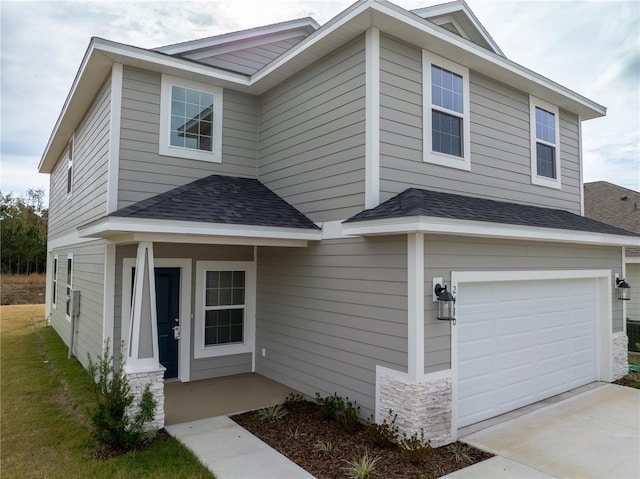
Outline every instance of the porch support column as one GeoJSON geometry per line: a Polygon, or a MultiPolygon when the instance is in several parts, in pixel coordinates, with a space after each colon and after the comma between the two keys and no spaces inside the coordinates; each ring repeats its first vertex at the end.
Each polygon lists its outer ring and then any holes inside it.
{"type": "Polygon", "coordinates": [[[164,368],[159,361],[156,300],[153,246],[151,242],[138,243],[136,262],[136,270],[132,302],[129,338],[126,346],[126,362],[124,368],[131,390],[134,395],[134,403],[128,415],[133,416],[137,411],[136,407],[147,385],[157,403],[154,421],[149,427],[153,429],[158,429],[164,426],[164,368]]]}
{"type": "Polygon", "coordinates": [[[407,265],[408,279],[407,277],[408,294],[408,373],[410,381],[415,382],[420,381],[424,375],[424,233],[412,233],[407,236],[408,244],[407,265]]]}

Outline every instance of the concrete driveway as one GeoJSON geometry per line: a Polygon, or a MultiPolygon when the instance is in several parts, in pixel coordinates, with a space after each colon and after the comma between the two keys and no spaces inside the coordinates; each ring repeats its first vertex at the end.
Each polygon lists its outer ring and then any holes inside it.
{"type": "Polygon", "coordinates": [[[565,399],[460,438],[460,440],[473,446],[494,453],[496,457],[446,476],[450,479],[489,478],[598,478],[625,479],[640,478],[640,390],[609,384],[602,385],[565,399]]]}

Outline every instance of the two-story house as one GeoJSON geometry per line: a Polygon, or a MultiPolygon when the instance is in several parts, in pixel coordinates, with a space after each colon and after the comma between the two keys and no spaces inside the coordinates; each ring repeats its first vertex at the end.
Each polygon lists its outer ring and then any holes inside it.
{"type": "Polygon", "coordinates": [[[253,371],[310,395],[338,393],[360,403],[364,417],[373,414],[381,421],[392,408],[405,431],[423,429],[436,446],[453,441],[459,428],[594,381],[611,381],[627,372],[623,303],[617,300],[614,276],[622,271],[623,247],[640,245],[636,235],[583,217],[581,122],[606,115],[604,107],[506,58],[463,0],[409,12],[383,0],[360,0],[321,27],[310,17],[149,50],[93,38],[38,168],[51,176],[47,306],[53,326],[83,364],[110,340],[118,353],[123,341],[127,375],[134,386],[151,382],[159,402],[157,424],[162,425],[163,380],[193,381],[253,371]]]}

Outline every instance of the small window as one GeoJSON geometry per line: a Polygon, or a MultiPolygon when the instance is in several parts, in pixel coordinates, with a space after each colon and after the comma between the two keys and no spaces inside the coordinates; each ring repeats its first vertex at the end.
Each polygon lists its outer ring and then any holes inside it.
{"type": "Polygon", "coordinates": [[[207,161],[221,162],[222,120],[222,89],[214,86],[163,75],[162,79],[161,98],[160,142],[159,153],[166,156],[181,157],[207,161]]]}
{"type": "Polygon", "coordinates": [[[67,188],[66,190],[68,196],[72,193],[73,173],[73,138],[69,143],[68,147],[67,166],[67,188]]]}
{"type": "Polygon", "coordinates": [[[51,295],[52,301],[52,305],[55,309],[57,300],[57,286],[58,264],[58,257],[54,256],[53,262],[52,275],[52,291],[51,295]]]}
{"type": "Polygon", "coordinates": [[[200,358],[242,353],[253,353],[255,341],[255,291],[256,283],[255,264],[251,262],[198,261],[196,265],[196,311],[194,341],[194,358],[200,358]]]}
{"type": "Polygon", "coordinates": [[[559,113],[558,108],[534,97],[530,97],[531,149],[531,172],[533,184],[555,188],[561,188],[560,175],[559,130],[559,113]]]}
{"type": "Polygon", "coordinates": [[[67,267],[66,290],[66,316],[69,321],[70,319],[70,303],[69,299],[70,299],[73,282],[73,257],[70,253],[67,258],[67,267]]]}
{"type": "Polygon", "coordinates": [[[423,124],[424,138],[424,161],[437,164],[466,170],[470,170],[470,147],[469,76],[468,69],[423,50],[424,112],[423,124]]]}

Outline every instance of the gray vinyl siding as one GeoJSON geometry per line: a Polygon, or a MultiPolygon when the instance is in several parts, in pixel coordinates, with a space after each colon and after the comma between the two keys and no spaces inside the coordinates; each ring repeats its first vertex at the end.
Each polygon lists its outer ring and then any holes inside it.
{"type": "Polygon", "coordinates": [[[631,287],[631,300],[627,301],[626,317],[630,320],[636,321],[640,321],[640,263],[627,263],[626,268],[626,279],[631,287]]]}
{"type": "Polygon", "coordinates": [[[226,89],[223,93],[222,163],[218,163],[159,155],[159,135],[161,88],[161,74],[125,67],[123,75],[119,179],[118,188],[118,208],[123,207],[212,174],[220,174],[256,178],[257,136],[257,101],[254,97],[226,89]]]}
{"type": "MultiPolygon", "coordinates": [[[[448,236],[425,236],[425,371],[429,373],[450,368],[450,323],[436,320],[436,304],[432,300],[432,277],[442,277],[447,283],[451,278],[451,272],[455,271],[564,270],[602,270],[621,271],[621,255],[620,248],[612,247],[489,239],[467,238],[448,236]]],[[[613,332],[622,331],[622,302],[615,299],[615,291],[612,290],[613,332]]]]}
{"type": "MultiPolygon", "coordinates": [[[[254,47],[237,50],[232,52],[215,55],[199,59],[198,61],[216,67],[248,75],[252,75],[276,58],[306,37],[306,35],[301,35],[297,37],[254,47]]],[[[185,56],[190,59],[190,54],[185,56]]]]}
{"type": "Polygon", "coordinates": [[[309,68],[266,93],[262,98],[259,121],[259,159],[258,178],[276,193],[315,221],[324,221],[344,219],[364,209],[365,101],[365,63],[364,40],[360,38],[321,60],[309,68]]]}
{"type": "Polygon", "coordinates": [[[471,172],[423,162],[422,101],[422,67],[421,50],[384,35],[381,38],[381,62],[380,175],[381,201],[386,200],[410,187],[428,189],[561,209],[580,214],[578,116],[560,110],[560,142],[562,190],[554,189],[531,184],[529,95],[470,71],[471,172]]]}
{"type": "MultiPolygon", "coordinates": [[[[191,310],[193,318],[196,313],[195,305],[196,271],[196,262],[205,260],[210,261],[253,261],[254,257],[253,246],[209,245],[179,244],[171,243],[154,243],[154,256],[157,262],[160,258],[187,259],[192,259],[191,298],[191,310]]],[[[251,354],[242,354],[213,358],[193,359],[193,347],[196,334],[194,319],[190,319],[192,335],[189,339],[191,351],[191,360],[190,364],[191,380],[197,380],[251,372],[252,368],[252,361],[251,354]]],[[[118,353],[121,338],[122,310],[123,260],[127,258],[135,258],[137,250],[136,245],[117,246],[116,255],[116,268],[114,330],[114,343],[118,353]]]]}
{"type": "Polygon", "coordinates": [[[75,131],[73,154],[72,195],[67,195],[67,150],[59,159],[50,176],[48,237],[49,241],[73,230],[78,226],[94,220],[106,214],[107,186],[109,151],[111,92],[110,78],[101,88],[88,112],[75,131]]]}
{"type": "Polygon", "coordinates": [[[87,368],[89,354],[93,359],[102,352],[104,290],[104,275],[105,247],[102,241],[80,244],[54,250],[53,255],[58,255],[58,265],[57,296],[56,307],[51,309],[51,324],[68,347],[69,343],[71,323],[66,319],[66,305],[67,257],[70,252],[73,256],[73,269],[72,288],[80,291],[80,313],[76,321],[76,332],[74,352],[78,360],[87,368]]]}
{"type": "Polygon", "coordinates": [[[317,392],[326,395],[337,393],[355,400],[361,405],[365,416],[372,413],[374,406],[376,364],[406,372],[407,358],[407,288],[406,237],[398,236],[381,238],[328,240],[302,248],[259,248],[258,261],[256,360],[256,372],[312,396],[317,392]],[[262,357],[262,347],[267,355],[262,357]]]}

